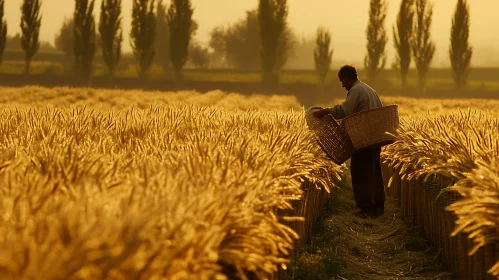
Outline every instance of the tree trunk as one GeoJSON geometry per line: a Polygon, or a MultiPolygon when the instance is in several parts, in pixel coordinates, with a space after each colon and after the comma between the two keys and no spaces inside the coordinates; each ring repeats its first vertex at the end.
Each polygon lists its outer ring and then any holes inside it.
{"type": "Polygon", "coordinates": [[[424,77],[420,75],[419,78],[419,89],[422,96],[426,96],[426,77],[424,77]]]}
{"type": "Polygon", "coordinates": [[[279,83],[279,79],[277,74],[270,72],[264,72],[263,75],[263,83],[266,85],[270,86],[274,86],[278,84],[279,83]]]}
{"type": "Polygon", "coordinates": [[[114,86],[114,74],[110,73],[109,78],[109,84],[110,88],[113,88],[114,86]]]}
{"type": "Polygon", "coordinates": [[[30,59],[26,59],[25,61],[25,65],[24,74],[29,74],[30,70],[30,65],[31,61],[30,59]]]}
{"type": "Polygon", "coordinates": [[[402,74],[402,86],[403,88],[407,88],[407,74],[402,74]]]}
{"type": "Polygon", "coordinates": [[[181,68],[179,69],[175,69],[175,74],[177,82],[182,83],[184,80],[184,76],[181,68]]]}

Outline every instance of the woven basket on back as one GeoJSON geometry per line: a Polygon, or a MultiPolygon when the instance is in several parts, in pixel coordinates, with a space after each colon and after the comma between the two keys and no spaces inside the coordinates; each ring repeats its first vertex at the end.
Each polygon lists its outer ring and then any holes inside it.
{"type": "Polygon", "coordinates": [[[306,120],[309,127],[317,136],[319,144],[325,152],[336,164],[340,165],[350,158],[354,150],[353,144],[351,142],[347,132],[343,126],[329,114],[320,119],[313,116],[313,112],[323,109],[319,107],[312,107],[306,111],[306,120]]]}
{"type": "Polygon", "coordinates": [[[353,145],[356,150],[367,148],[378,147],[384,146],[395,142],[395,137],[386,133],[395,134],[399,126],[399,122],[398,105],[390,105],[378,108],[366,110],[350,115],[343,120],[343,123],[353,145]]]}

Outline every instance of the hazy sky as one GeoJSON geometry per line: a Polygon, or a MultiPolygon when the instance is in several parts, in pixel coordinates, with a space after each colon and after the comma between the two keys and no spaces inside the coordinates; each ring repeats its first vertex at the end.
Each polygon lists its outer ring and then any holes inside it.
{"type": "MultiPolygon", "coordinates": [[[[334,57],[349,60],[355,63],[360,63],[365,55],[365,32],[367,24],[369,0],[288,0],[289,6],[289,23],[298,35],[313,35],[318,26],[324,26],[330,29],[333,37],[334,57]]],[[[474,49],[473,64],[477,66],[482,65],[499,65],[499,15],[499,0],[470,0],[471,26],[470,39],[474,49]]],[[[192,0],[195,8],[194,17],[199,23],[198,39],[206,43],[209,39],[209,31],[216,26],[231,23],[240,19],[245,15],[245,11],[257,7],[258,0],[192,0]]],[[[433,64],[436,67],[448,65],[448,52],[451,20],[456,0],[430,0],[434,5],[434,12],[432,34],[437,49],[433,64]]],[[[59,29],[64,18],[71,16],[74,6],[74,0],[42,0],[42,19],[41,36],[42,40],[53,42],[54,36],[59,29]]],[[[6,0],[5,4],[8,27],[8,33],[12,35],[19,32],[20,12],[21,0],[6,0]]],[[[389,4],[386,25],[389,34],[388,51],[390,61],[394,52],[391,28],[395,21],[401,0],[388,0],[389,4]]],[[[132,0],[123,0],[124,31],[128,36],[129,30],[132,0]]],[[[98,20],[101,0],[96,0],[95,20],[98,20]]],[[[130,49],[127,35],[125,46],[125,51],[130,49]]]]}

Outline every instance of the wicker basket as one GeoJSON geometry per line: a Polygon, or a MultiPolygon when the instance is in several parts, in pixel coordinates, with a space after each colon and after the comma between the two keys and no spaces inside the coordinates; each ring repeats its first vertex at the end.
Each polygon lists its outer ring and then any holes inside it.
{"type": "Polygon", "coordinates": [[[306,113],[306,120],[309,127],[317,136],[319,144],[325,152],[336,164],[340,165],[350,158],[354,150],[354,147],[349,137],[347,132],[340,122],[336,120],[329,114],[319,119],[313,116],[313,112],[323,109],[319,107],[311,107],[306,113]]]}
{"type": "Polygon", "coordinates": [[[353,145],[356,151],[365,148],[379,147],[391,144],[395,142],[395,137],[387,133],[395,134],[399,126],[399,122],[398,105],[390,105],[378,108],[366,110],[350,115],[343,120],[343,123],[353,145]]]}

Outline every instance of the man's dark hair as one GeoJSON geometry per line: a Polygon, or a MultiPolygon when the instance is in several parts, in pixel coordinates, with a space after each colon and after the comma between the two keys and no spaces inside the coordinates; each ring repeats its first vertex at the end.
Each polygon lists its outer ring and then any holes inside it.
{"type": "Polygon", "coordinates": [[[345,65],[339,70],[338,75],[339,78],[343,77],[347,78],[351,80],[356,80],[358,79],[357,72],[356,68],[352,65],[345,65]]]}

